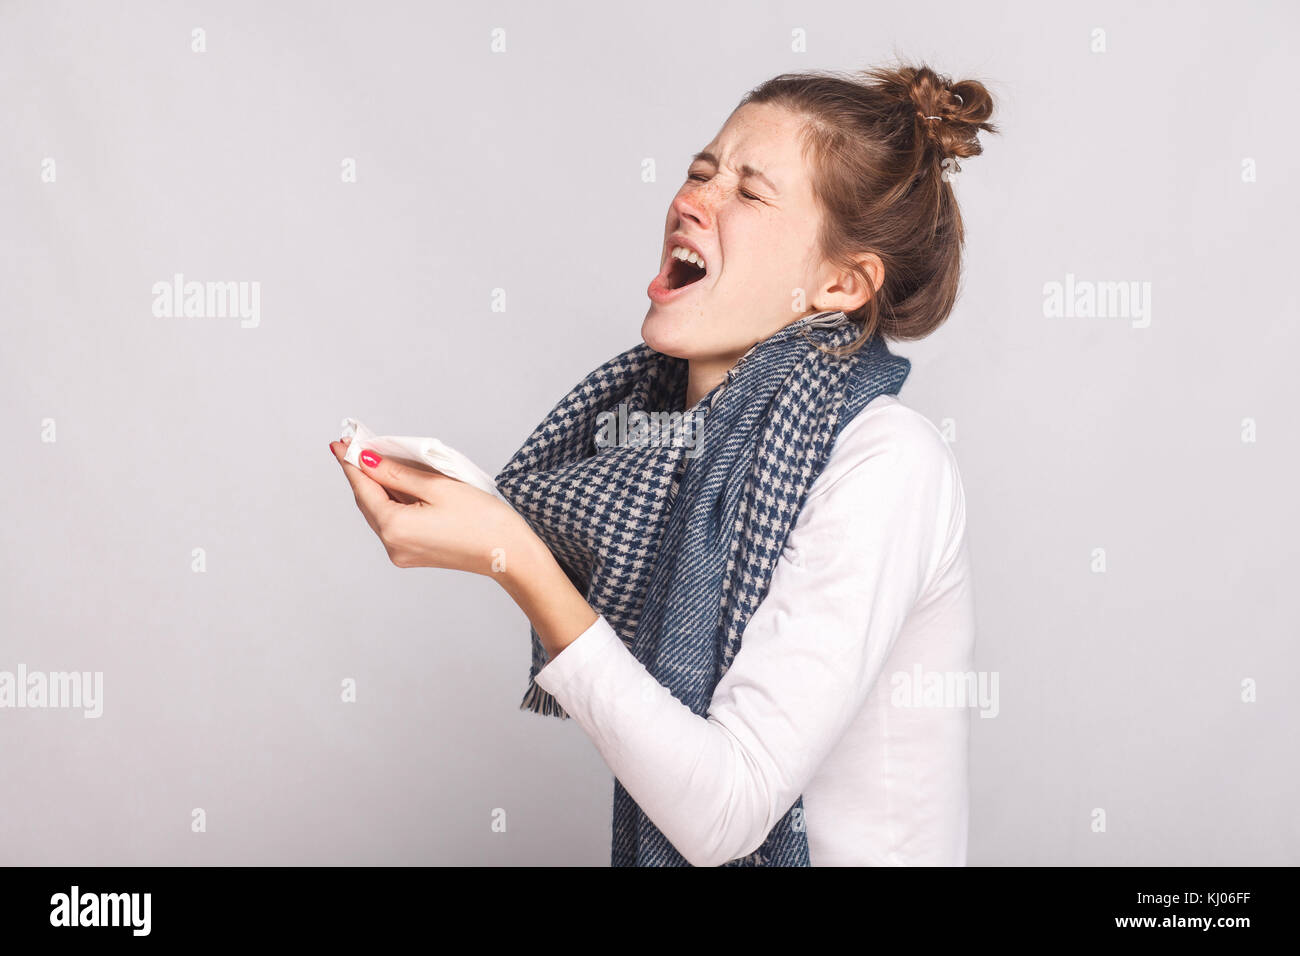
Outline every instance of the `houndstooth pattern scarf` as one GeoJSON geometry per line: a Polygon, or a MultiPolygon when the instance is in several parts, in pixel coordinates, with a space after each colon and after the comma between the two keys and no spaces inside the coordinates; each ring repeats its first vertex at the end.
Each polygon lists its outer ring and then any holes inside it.
{"type": "MultiPolygon", "coordinates": [[[[689,363],[638,344],[594,370],[560,401],[496,477],[498,489],[549,546],[569,578],[654,678],[703,718],[715,688],[735,657],[747,622],[766,593],[772,573],[810,487],[824,465],[840,428],[878,394],[897,394],[910,371],[910,360],[892,354],[878,335],[850,357],[839,359],[820,350],[853,342],[859,330],[839,311],[799,319],[751,348],[712,391],[682,415],[689,363]],[[660,429],[610,444],[611,422],[631,409],[655,420],[660,429]]],[[[615,779],[612,865],[683,866],[687,863],[615,779]]],[[[801,796],[753,853],[727,866],[809,865],[801,796]]],[[[520,708],[563,718],[569,716],[534,680],[548,659],[533,629],[529,685],[520,708]]]]}

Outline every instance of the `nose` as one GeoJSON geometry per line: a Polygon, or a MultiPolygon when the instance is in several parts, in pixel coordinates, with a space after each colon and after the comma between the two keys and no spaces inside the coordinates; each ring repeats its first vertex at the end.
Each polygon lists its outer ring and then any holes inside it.
{"type": "Polygon", "coordinates": [[[682,191],[676,197],[672,205],[674,210],[681,220],[692,220],[702,229],[711,229],[712,217],[712,192],[706,187],[690,191],[682,191]]]}

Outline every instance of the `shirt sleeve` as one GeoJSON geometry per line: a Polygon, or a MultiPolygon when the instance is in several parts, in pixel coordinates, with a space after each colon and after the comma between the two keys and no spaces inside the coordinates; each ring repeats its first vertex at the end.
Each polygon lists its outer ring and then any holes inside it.
{"type": "Polygon", "coordinates": [[[864,409],[841,433],[827,465],[809,493],[772,576],[768,593],[749,620],[736,656],[716,688],[705,718],[694,713],[645,669],[602,616],[539,671],[536,680],[586,732],[617,779],[686,860],[695,866],[715,866],[753,853],[785,815],[861,709],[919,595],[947,557],[961,485],[951,451],[930,420],[904,405],[864,409]]]}

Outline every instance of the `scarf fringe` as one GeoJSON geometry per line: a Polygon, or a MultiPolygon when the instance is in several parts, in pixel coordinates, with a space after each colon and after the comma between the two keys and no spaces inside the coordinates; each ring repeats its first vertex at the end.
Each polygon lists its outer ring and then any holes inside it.
{"type": "Polygon", "coordinates": [[[522,700],[519,709],[538,713],[544,716],[553,716],[562,719],[570,719],[568,715],[554,698],[534,681],[530,681],[529,687],[522,700]]]}

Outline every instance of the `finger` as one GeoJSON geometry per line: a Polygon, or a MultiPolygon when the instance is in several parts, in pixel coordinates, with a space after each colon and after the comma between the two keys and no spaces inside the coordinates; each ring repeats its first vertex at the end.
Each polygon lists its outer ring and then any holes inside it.
{"type": "Polygon", "coordinates": [[[331,447],[343,468],[346,477],[353,489],[357,504],[373,530],[379,534],[379,520],[391,513],[391,509],[403,507],[390,498],[385,488],[355,466],[343,459],[342,444],[331,443],[331,447]]]}
{"type": "Polygon", "coordinates": [[[440,477],[418,469],[384,458],[376,453],[363,448],[358,459],[364,473],[390,491],[400,492],[413,498],[429,501],[429,492],[432,484],[440,477]]]}

